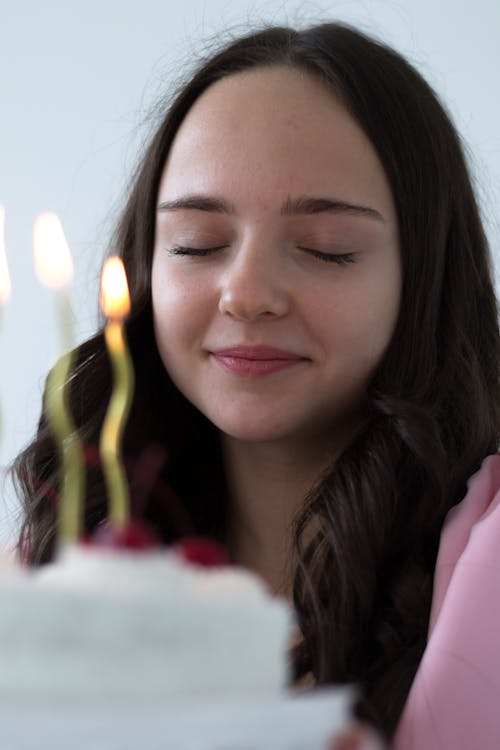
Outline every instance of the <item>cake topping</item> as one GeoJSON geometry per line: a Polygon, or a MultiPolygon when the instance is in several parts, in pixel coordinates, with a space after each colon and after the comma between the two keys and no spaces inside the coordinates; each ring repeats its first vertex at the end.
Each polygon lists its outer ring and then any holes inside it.
{"type": "Polygon", "coordinates": [[[212,539],[200,536],[198,537],[186,537],[179,541],[173,548],[176,553],[185,561],[205,567],[212,567],[228,565],[230,563],[229,556],[222,546],[212,539]]]}
{"type": "Polygon", "coordinates": [[[136,519],[129,522],[123,526],[117,526],[107,522],[101,525],[87,542],[90,546],[94,546],[112,549],[121,549],[131,551],[143,551],[160,546],[160,540],[153,528],[146,523],[136,519]]]}

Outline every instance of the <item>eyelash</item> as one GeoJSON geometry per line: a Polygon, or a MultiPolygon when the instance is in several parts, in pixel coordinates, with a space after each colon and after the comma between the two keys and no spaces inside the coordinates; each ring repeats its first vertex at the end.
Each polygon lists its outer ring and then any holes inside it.
{"type": "Polygon", "coordinates": [[[338,265],[345,265],[356,262],[355,253],[349,253],[337,254],[325,253],[311,248],[299,247],[298,249],[303,251],[327,263],[334,263],[338,265]]]}
{"type": "MultiPolygon", "coordinates": [[[[326,253],[314,249],[299,246],[298,249],[324,262],[330,263],[334,263],[338,265],[345,265],[356,262],[355,253],[334,254],[326,253]]],[[[200,248],[181,246],[175,246],[167,249],[170,254],[177,255],[186,256],[205,257],[215,252],[224,248],[224,246],[220,246],[208,248],[200,248]]]]}
{"type": "Polygon", "coordinates": [[[181,246],[175,246],[167,249],[170,254],[177,255],[184,255],[193,256],[204,257],[216,251],[223,249],[223,246],[212,247],[208,248],[200,248],[181,246]]]}

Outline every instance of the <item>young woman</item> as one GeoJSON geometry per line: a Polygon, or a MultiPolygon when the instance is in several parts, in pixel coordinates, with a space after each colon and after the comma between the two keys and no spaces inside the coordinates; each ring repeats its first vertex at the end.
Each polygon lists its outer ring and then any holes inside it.
{"type": "MultiPolygon", "coordinates": [[[[399,748],[492,747],[500,739],[497,631],[500,624],[499,587],[492,572],[499,558],[492,540],[499,529],[500,439],[499,332],[488,250],[459,138],[431,88],[399,54],[347,27],[329,23],[302,31],[273,27],[236,40],[205,61],[173,101],[142,160],[111,248],[124,258],[133,302],[127,332],[136,372],[136,391],[124,441],[134,514],[153,523],[166,542],[192,531],[213,536],[225,543],[234,562],[260,572],[272,588],[293,599],[301,630],[292,654],[296,681],[357,683],[363,689],[359,712],[399,748]]],[[[107,516],[104,483],[95,452],[111,386],[110,369],[101,332],[80,347],[71,383],[71,406],[88,456],[86,526],[92,532],[107,516]]],[[[58,483],[56,450],[42,412],[37,438],[16,463],[26,509],[20,551],[34,565],[52,556],[58,483]]]]}

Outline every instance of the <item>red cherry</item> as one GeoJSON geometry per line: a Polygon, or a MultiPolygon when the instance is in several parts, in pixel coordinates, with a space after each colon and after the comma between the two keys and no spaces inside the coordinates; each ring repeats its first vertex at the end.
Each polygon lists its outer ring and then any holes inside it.
{"type": "Polygon", "coordinates": [[[228,554],[222,546],[212,539],[204,537],[186,537],[174,545],[174,550],[178,553],[181,558],[187,562],[206,567],[212,567],[228,565],[230,562],[228,554]]]}
{"type": "Polygon", "coordinates": [[[114,549],[125,549],[131,551],[141,551],[160,546],[160,542],[158,536],[152,527],[140,520],[131,520],[124,526],[120,526],[112,525],[109,521],[99,526],[92,536],[88,541],[88,545],[105,548],[114,549]]]}

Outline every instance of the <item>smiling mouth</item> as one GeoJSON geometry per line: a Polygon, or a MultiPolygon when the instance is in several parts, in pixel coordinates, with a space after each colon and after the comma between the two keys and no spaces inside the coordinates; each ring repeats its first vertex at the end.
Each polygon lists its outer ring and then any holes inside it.
{"type": "Polygon", "coordinates": [[[268,375],[294,367],[306,361],[305,358],[283,352],[279,352],[279,356],[275,353],[266,354],[262,352],[256,353],[242,355],[238,353],[214,352],[212,356],[216,363],[225,371],[231,374],[243,377],[260,377],[268,375]]]}

